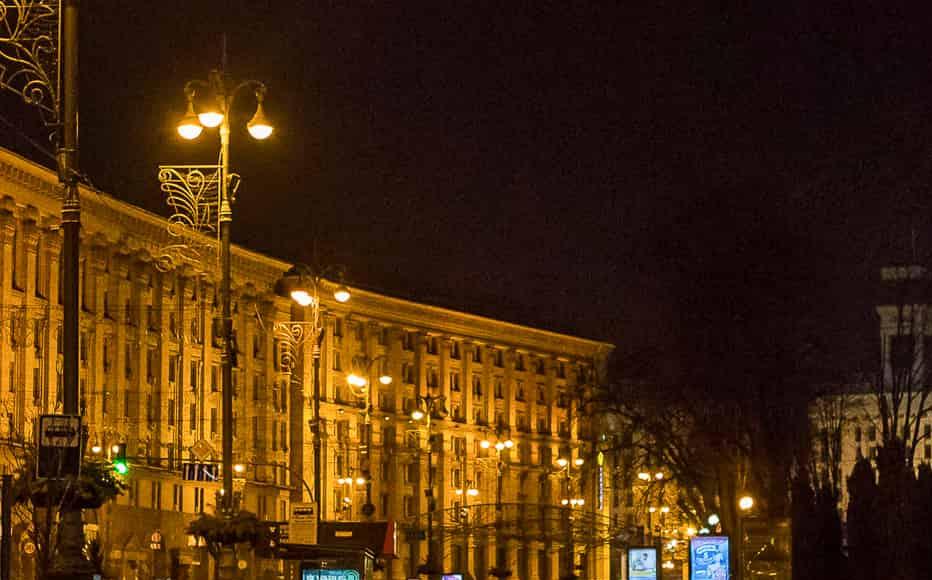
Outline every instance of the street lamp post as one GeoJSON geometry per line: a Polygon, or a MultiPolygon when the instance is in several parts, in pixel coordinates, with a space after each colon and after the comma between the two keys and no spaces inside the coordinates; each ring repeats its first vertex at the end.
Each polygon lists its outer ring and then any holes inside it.
{"type": "Polygon", "coordinates": [[[433,522],[436,503],[434,492],[433,469],[433,448],[434,444],[432,428],[432,417],[435,413],[439,415],[445,415],[445,409],[443,403],[445,397],[441,395],[433,395],[429,393],[425,395],[416,395],[416,402],[417,406],[411,414],[412,419],[416,421],[425,420],[427,435],[427,487],[425,494],[427,501],[427,552],[426,565],[419,569],[428,576],[439,573],[435,562],[436,556],[433,543],[433,522]]]}
{"type": "Polygon", "coordinates": [[[499,440],[494,443],[487,439],[483,439],[480,443],[480,448],[485,449],[494,448],[496,455],[496,471],[497,475],[496,504],[496,561],[494,569],[490,573],[493,577],[502,578],[511,576],[511,571],[507,567],[507,562],[502,561],[501,557],[502,552],[499,548],[503,538],[502,532],[503,524],[503,485],[504,471],[506,464],[503,458],[503,454],[505,450],[509,450],[514,447],[514,443],[511,439],[499,440]]]}
{"type": "Polygon", "coordinates": [[[754,500],[752,496],[748,495],[743,495],[738,502],[737,526],[736,551],[736,580],[744,580],[745,576],[744,561],[744,546],[745,542],[744,531],[744,514],[751,510],[754,505],[754,500]]]}
{"type": "Polygon", "coordinates": [[[321,416],[320,412],[321,394],[320,370],[321,348],[324,335],[324,329],[321,317],[322,312],[320,290],[329,274],[340,280],[333,293],[333,297],[337,302],[344,303],[350,299],[350,292],[342,282],[344,271],[339,267],[314,268],[304,264],[292,266],[275,285],[276,294],[289,297],[301,307],[308,309],[311,314],[311,320],[284,322],[275,324],[274,331],[277,337],[281,338],[286,346],[284,366],[292,368],[295,356],[308,338],[312,339],[313,379],[313,403],[314,413],[312,423],[314,471],[314,500],[317,504],[315,512],[317,528],[319,529],[322,515],[322,502],[321,416]]]}
{"type": "Polygon", "coordinates": [[[222,488],[221,511],[224,515],[230,516],[235,508],[233,494],[233,396],[232,373],[235,355],[231,306],[231,250],[232,200],[230,165],[230,138],[231,134],[230,113],[236,97],[241,90],[252,89],[257,103],[255,113],[247,125],[248,132],[258,140],[266,139],[272,132],[272,127],[265,116],[262,105],[266,91],[264,83],[251,80],[235,83],[221,70],[213,70],[206,80],[196,80],[187,82],[184,89],[188,105],[187,112],[178,124],[178,132],[183,138],[191,140],[199,136],[204,127],[212,128],[219,127],[220,148],[218,218],[219,225],[221,273],[220,294],[221,314],[219,320],[215,318],[213,333],[221,339],[222,452],[222,488]],[[207,100],[198,114],[195,107],[195,100],[202,90],[207,100]]]}
{"type": "MultiPolygon", "coordinates": [[[[360,452],[360,469],[366,485],[366,502],[362,508],[362,513],[367,519],[371,519],[375,511],[375,507],[372,503],[371,450],[372,443],[371,430],[371,422],[373,371],[376,362],[388,360],[384,354],[373,358],[363,357],[355,357],[353,361],[353,368],[361,370],[360,374],[353,372],[347,378],[347,382],[355,395],[365,400],[364,419],[365,430],[360,452]]],[[[386,386],[392,384],[392,376],[382,372],[377,379],[379,383],[386,386]]]]}
{"type": "Polygon", "coordinates": [[[575,544],[572,530],[571,515],[572,510],[585,505],[585,500],[580,497],[572,497],[572,482],[574,478],[572,472],[573,468],[580,469],[586,461],[580,457],[572,460],[562,457],[557,459],[554,473],[562,478],[564,496],[561,501],[563,508],[563,523],[566,540],[562,565],[563,569],[560,576],[561,580],[569,580],[577,577],[575,573],[575,544]]]}

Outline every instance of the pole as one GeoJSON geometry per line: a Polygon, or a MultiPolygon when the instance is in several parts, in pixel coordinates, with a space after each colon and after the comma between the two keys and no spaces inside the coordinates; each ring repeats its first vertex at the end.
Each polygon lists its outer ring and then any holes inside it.
{"type": "MultiPolygon", "coordinates": [[[[312,355],[313,361],[314,417],[312,430],[314,439],[313,445],[314,461],[314,497],[318,507],[315,511],[317,528],[319,533],[323,503],[321,495],[322,484],[321,461],[321,432],[320,427],[321,417],[320,413],[321,393],[320,375],[321,347],[323,336],[323,329],[315,329],[317,336],[313,348],[312,355]]],[[[319,303],[314,306],[319,309],[319,303]]],[[[316,315],[315,320],[320,318],[316,315]]]]}
{"type": "MultiPolygon", "coordinates": [[[[81,207],[77,180],[78,170],[78,62],[79,0],[63,0],[62,5],[62,37],[61,41],[62,71],[62,126],[61,145],[58,152],[59,180],[66,186],[61,215],[63,235],[63,367],[63,412],[69,415],[79,415],[79,305],[78,301],[79,283],[79,256],[81,207]]],[[[93,569],[83,552],[85,541],[81,508],[77,506],[63,506],[60,513],[61,525],[56,557],[52,562],[48,578],[90,579],[93,569]]]]}
{"type": "Polygon", "coordinates": [[[371,418],[372,398],[371,394],[372,390],[372,370],[374,363],[378,358],[370,360],[367,377],[364,422],[365,426],[365,437],[363,443],[364,447],[362,471],[362,475],[365,479],[366,491],[366,502],[362,509],[362,513],[367,520],[371,521],[375,509],[372,503],[371,450],[372,437],[371,436],[371,418]]]}
{"type": "MultiPolygon", "coordinates": [[[[232,207],[229,195],[229,144],[230,140],[229,107],[223,106],[223,119],[220,129],[221,148],[220,203],[219,221],[221,250],[221,330],[223,343],[221,360],[222,420],[223,425],[222,436],[222,488],[223,492],[222,505],[223,511],[229,515],[233,508],[233,383],[232,379],[233,347],[231,303],[231,243],[232,207]]],[[[219,97],[226,106],[227,95],[223,94],[219,97]]],[[[222,89],[222,77],[217,84],[222,89]]]]}
{"type": "Polygon", "coordinates": [[[2,474],[2,497],[0,507],[0,526],[2,526],[2,531],[0,531],[0,580],[11,580],[10,571],[11,545],[12,521],[11,523],[12,479],[12,475],[8,474],[2,474]]]}
{"type": "Polygon", "coordinates": [[[427,489],[425,493],[427,500],[428,517],[427,522],[427,562],[429,570],[428,577],[436,572],[434,565],[435,556],[433,542],[433,520],[435,507],[433,489],[433,471],[432,467],[433,449],[433,441],[431,415],[433,410],[433,397],[427,396],[428,404],[426,409],[427,441],[428,445],[427,456],[428,469],[427,478],[427,489]]]}

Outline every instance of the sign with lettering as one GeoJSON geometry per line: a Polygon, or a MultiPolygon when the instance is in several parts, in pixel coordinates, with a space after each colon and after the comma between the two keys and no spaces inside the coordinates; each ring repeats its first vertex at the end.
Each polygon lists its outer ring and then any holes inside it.
{"type": "Polygon", "coordinates": [[[312,502],[295,502],[291,504],[291,516],[289,520],[289,543],[294,544],[314,545],[317,544],[317,532],[316,503],[312,502]]]}
{"type": "Polygon", "coordinates": [[[729,580],[729,538],[725,536],[696,536],[690,539],[690,580],[729,580]]]}
{"type": "Polygon", "coordinates": [[[37,464],[37,478],[61,478],[69,476],[77,477],[80,471],[82,434],[81,417],[76,415],[41,415],[39,422],[39,454],[37,464]]]}

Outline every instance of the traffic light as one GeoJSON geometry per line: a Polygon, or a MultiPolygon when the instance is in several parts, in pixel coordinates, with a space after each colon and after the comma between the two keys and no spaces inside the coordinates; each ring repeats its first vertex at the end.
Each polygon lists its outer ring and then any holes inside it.
{"type": "Polygon", "coordinates": [[[112,454],[111,459],[114,470],[117,474],[124,475],[129,472],[129,468],[126,455],[126,443],[117,443],[112,446],[111,449],[112,454]]]}

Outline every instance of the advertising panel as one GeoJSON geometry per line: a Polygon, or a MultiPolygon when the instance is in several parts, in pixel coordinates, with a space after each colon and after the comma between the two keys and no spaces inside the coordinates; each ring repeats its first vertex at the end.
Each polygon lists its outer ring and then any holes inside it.
{"type": "Polygon", "coordinates": [[[633,547],[628,549],[628,573],[627,578],[630,580],[658,580],[658,566],[657,549],[653,547],[633,547]]]}
{"type": "Polygon", "coordinates": [[[725,536],[697,536],[690,539],[690,580],[729,580],[729,538],[725,536]]]}

